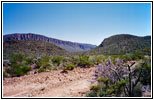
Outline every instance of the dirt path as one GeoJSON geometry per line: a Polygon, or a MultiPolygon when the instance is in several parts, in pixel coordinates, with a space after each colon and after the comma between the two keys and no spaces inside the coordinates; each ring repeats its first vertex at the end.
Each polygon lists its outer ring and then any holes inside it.
{"type": "Polygon", "coordinates": [[[91,84],[90,83],[91,78],[92,80],[92,75],[95,67],[90,67],[92,68],[75,68],[74,70],[70,71],[69,70],[67,74],[65,73],[61,73],[60,74],[61,70],[57,70],[48,72],[44,72],[36,74],[27,75],[19,77],[13,78],[7,78],[3,80],[3,96],[6,97],[78,97],[85,96],[86,92],[88,92],[91,84]]]}

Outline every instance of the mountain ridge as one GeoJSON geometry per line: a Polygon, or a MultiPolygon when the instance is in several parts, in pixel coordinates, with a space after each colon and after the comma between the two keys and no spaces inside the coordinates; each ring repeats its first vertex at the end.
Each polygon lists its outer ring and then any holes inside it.
{"type": "Polygon", "coordinates": [[[43,35],[32,33],[16,33],[12,34],[8,34],[3,36],[3,42],[7,41],[8,40],[29,40],[42,41],[51,43],[55,44],[55,45],[60,47],[70,52],[76,52],[87,51],[92,49],[96,47],[96,45],[89,44],[83,43],[74,42],[61,40],[59,39],[51,38],[43,35]]]}
{"type": "Polygon", "coordinates": [[[11,54],[15,54],[17,53],[22,54],[26,55],[25,54],[29,56],[35,56],[39,57],[44,56],[69,56],[69,53],[65,50],[51,43],[41,41],[27,40],[8,40],[4,42],[3,45],[3,53],[6,55],[11,54]]]}
{"type": "Polygon", "coordinates": [[[99,46],[98,46],[92,50],[87,52],[89,54],[114,54],[112,55],[120,54],[133,53],[137,51],[138,49],[138,51],[142,51],[143,52],[145,48],[146,48],[150,49],[151,47],[151,36],[138,36],[127,34],[116,34],[118,35],[114,35],[104,39],[99,46]]]}

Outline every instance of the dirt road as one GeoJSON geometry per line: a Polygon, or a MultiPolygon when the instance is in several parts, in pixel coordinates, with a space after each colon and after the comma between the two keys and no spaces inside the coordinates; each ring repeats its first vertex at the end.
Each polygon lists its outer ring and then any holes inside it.
{"type": "Polygon", "coordinates": [[[61,70],[53,70],[48,72],[44,72],[36,74],[32,74],[19,77],[11,78],[7,78],[3,80],[3,96],[6,97],[78,97],[85,96],[86,92],[88,92],[91,84],[90,83],[91,78],[92,80],[92,75],[95,67],[85,68],[80,68],[78,67],[71,71],[68,71],[68,73],[61,73],[61,70]]]}

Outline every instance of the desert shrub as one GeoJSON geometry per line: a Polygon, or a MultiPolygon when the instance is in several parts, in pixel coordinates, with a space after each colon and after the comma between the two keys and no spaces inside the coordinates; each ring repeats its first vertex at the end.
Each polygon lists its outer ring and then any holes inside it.
{"type": "Polygon", "coordinates": [[[32,68],[27,65],[15,64],[16,63],[12,64],[11,63],[11,68],[6,71],[10,74],[10,75],[14,77],[19,76],[23,76],[21,75],[27,74],[27,72],[31,70],[31,69],[32,68]]]}
{"type": "Polygon", "coordinates": [[[124,89],[123,86],[124,85],[126,84],[126,80],[124,80],[118,81],[114,83],[110,82],[111,81],[107,78],[99,78],[97,79],[98,85],[91,86],[90,90],[90,94],[89,92],[86,96],[93,96],[102,97],[117,96],[121,96],[121,94],[122,94],[124,89]]]}
{"type": "Polygon", "coordinates": [[[25,55],[19,54],[12,54],[10,58],[10,62],[13,63],[21,62],[27,57],[25,55]]]}
{"type": "Polygon", "coordinates": [[[142,87],[141,83],[138,83],[134,89],[133,94],[134,97],[141,97],[142,95],[142,87]]]}
{"type": "Polygon", "coordinates": [[[76,66],[74,64],[70,64],[64,67],[63,66],[63,70],[73,70],[76,66]]]}
{"type": "Polygon", "coordinates": [[[17,76],[21,76],[22,75],[27,74],[27,72],[31,70],[31,68],[26,61],[27,57],[27,56],[20,54],[11,54],[10,56],[10,60],[11,64],[9,66],[6,70],[6,71],[9,75],[13,77],[17,76]]]}
{"type": "Polygon", "coordinates": [[[27,65],[28,64],[32,64],[33,62],[34,57],[28,58],[28,57],[25,59],[27,65]]]}
{"type": "Polygon", "coordinates": [[[79,61],[78,65],[82,67],[93,65],[93,63],[89,60],[89,56],[83,56],[79,55],[79,61]]]}
{"type": "Polygon", "coordinates": [[[114,55],[112,55],[111,58],[112,63],[115,64],[116,64],[116,58],[118,58],[118,56],[114,55]]]}
{"type": "Polygon", "coordinates": [[[71,63],[77,66],[78,65],[80,61],[79,56],[73,56],[75,57],[71,57],[70,60],[71,63]]]}
{"type": "MultiPolygon", "coordinates": [[[[143,70],[141,74],[141,83],[144,85],[151,85],[151,63],[150,59],[148,60],[143,60],[146,62],[143,67],[143,70]]],[[[142,69],[141,68],[140,66],[138,70],[142,69]]]]}
{"type": "Polygon", "coordinates": [[[50,57],[48,56],[42,56],[37,62],[36,64],[41,67],[47,68],[46,67],[50,66],[50,57]]]}
{"type": "Polygon", "coordinates": [[[93,91],[91,91],[85,95],[87,96],[85,97],[97,97],[97,92],[93,91]]]}
{"type": "Polygon", "coordinates": [[[125,54],[127,55],[123,55],[122,58],[124,61],[128,61],[132,60],[132,54],[125,54]]]}
{"type": "Polygon", "coordinates": [[[57,67],[53,66],[50,66],[46,68],[49,70],[57,70],[57,67]]]}
{"type": "Polygon", "coordinates": [[[101,62],[105,60],[105,56],[100,56],[102,55],[97,56],[99,55],[95,55],[91,57],[91,61],[95,64],[97,65],[101,63],[101,62]]]}
{"type": "Polygon", "coordinates": [[[17,76],[21,76],[22,75],[27,74],[27,72],[31,70],[31,67],[24,65],[20,66],[19,68],[17,68],[15,72],[17,76]]]}
{"type": "Polygon", "coordinates": [[[3,72],[3,77],[8,77],[8,74],[5,72],[3,72]]]}
{"type": "Polygon", "coordinates": [[[41,67],[41,68],[38,69],[39,74],[41,72],[45,72],[46,70],[46,69],[41,67]]]}
{"type": "Polygon", "coordinates": [[[147,55],[151,56],[151,48],[144,48],[144,50],[143,50],[145,55],[147,55]]]}
{"type": "Polygon", "coordinates": [[[142,52],[140,51],[136,51],[134,55],[138,58],[136,59],[144,59],[144,56],[142,52]]]}
{"type": "Polygon", "coordinates": [[[133,54],[127,54],[122,56],[122,58],[124,61],[128,61],[141,59],[144,57],[142,54],[138,54],[137,53],[133,54]]]}
{"type": "Polygon", "coordinates": [[[66,60],[65,59],[65,58],[61,56],[53,56],[51,60],[52,60],[52,63],[57,65],[58,67],[60,64],[61,63],[66,60]]]}

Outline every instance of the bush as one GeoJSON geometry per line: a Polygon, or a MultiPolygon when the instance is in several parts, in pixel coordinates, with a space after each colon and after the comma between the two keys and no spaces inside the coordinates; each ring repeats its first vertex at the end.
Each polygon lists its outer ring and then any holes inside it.
{"type": "Polygon", "coordinates": [[[21,75],[27,74],[27,72],[31,70],[31,67],[30,67],[26,65],[16,64],[12,64],[10,69],[6,71],[10,74],[12,74],[10,75],[14,77],[15,76],[23,76],[21,75]]]}
{"type": "Polygon", "coordinates": [[[22,75],[27,74],[27,72],[31,70],[31,68],[28,64],[30,63],[30,60],[26,60],[29,59],[26,55],[18,54],[12,54],[8,57],[11,57],[9,58],[11,63],[10,65],[6,70],[6,71],[9,75],[13,77],[17,76],[21,76],[22,75]]]}
{"type": "Polygon", "coordinates": [[[32,58],[27,58],[25,59],[26,63],[26,64],[30,64],[34,62],[33,61],[34,57],[30,57],[32,58]]]}
{"type": "Polygon", "coordinates": [[[16,69],[15,74],[16,72],[17,76],[21,76],[22,75],[27,74],[27,72],[31,70],[31,67],[24,65],[22,66],[20,66],[20,67],[16,69]]]}
{"type": "Polygon", "coordinates": [[[12,54],[10,58],[11,58],[10,61],[12,63],[22,62],[26,57],[24,55],[20,54],[12,54]]]}
{"type": "Polygon", "coordinates": [[[65,58],[61,56],[56,56],[52,57],[52,63],[57,65],[58,66],[59,66],[61,62],[65,61],[65,58]]]}
{"type": "Polygon", "coordinates": [[[63,70],[73,70],[76,66],[72,64],[70,64],[65,67],[63,67],[63,70]]]}
{"type": "Polygon", "coordinates": [[[144,57],[143,53],[138,51],[138,52],[135,53],[135,57],[136,55],[138,59],[144,59],[144,57]]]}
{"type": "Polygon", "coordinates": [[[139,82],[134,89],[133,94],[134,97],[141,97],[142,96],[142,92],[141,88],[142,90],[142,86],[139,82]]]}
{"type": "Polygon", "coordinates": [[[86,97],[97,97],[97,92],[94,91],[90,91],[90,93],[88,93],[87,92],[86,97]]]}
{"type": "Polygon", "coordinates": [[[115,64],[116,64],[116,60],[117,56],[113,55],[112,54],[111,59],[112,63],[115,64]]]}
{"type": "Polygon", "coordinates": [[[3,77],[8,77],[8,74],[5,72],[3,72],[3,77]]]}
{"type": "Polygon", "coordinates": [[[45,72],[47,70],[43,68],[39,68],[38,70],[39,74],[41,72],[45,72]]]}
{"type": "Polygon", "coordinates": [[[116,81],[118,82],[112,83],[111,82],[108,78],[99,78],[98,80],[97,78],[98,85],[92,86],[91,85],[90,91],[91,92],[87,94],[87,96],[104,97],[121,96],[123,91],[124,91],[123,85],[124,86],[126,84],[126,80],[116,81]]]}
{"type": "Polygon", "coordinates": [[[105,56],[100,56],[94,55],[96,56],[91,57],[91,61],[95,64],[97,65],[101,63],[102,61],[106,59],[105,56]]]}
{"type": "Polygon", "coordinates": [[[46,67],[50,66],[50,57],[48,56],[42,56],[38,61],[36,64],[41,67],[47,68],[46,67]]]}
{"type": "Polygon", "coordinates": [[[71,63],[77,66],[78,65],[80,61],[79,56],[73,56],[75,57],[71,57],[70,60],[71,63]]]}
{"type": "Polygon", "coordinates": [[[53,66],[51,66],[46,69],[50,70],[57,70],[57,68],[53,66]]]}
{"type": "Polygon", "coordinates": [[[141,74],[141,83],[144,85],[151,85],[151,61],[146,61],[146,63],[143,68],[143,70],[141,74]]]}
{"type": "Polygon", "coordinates": [[[146,56],[147,55],[151,56],[151,48],[144,48],[144,50],[143,50],[146,56]]]}
{"type": "Polygon", "coordinates": [[[123,55],[122,58],[124,61],[128,61],[132,60],[132,54],[125,54],[127,55],[123,55]]]}
{"type": "Polygon", "coordinates": [[[89,60],[89,56],[79,56],[79,61],[78,65],[82,67],[93,65],[95,65],[89,60]]]}

